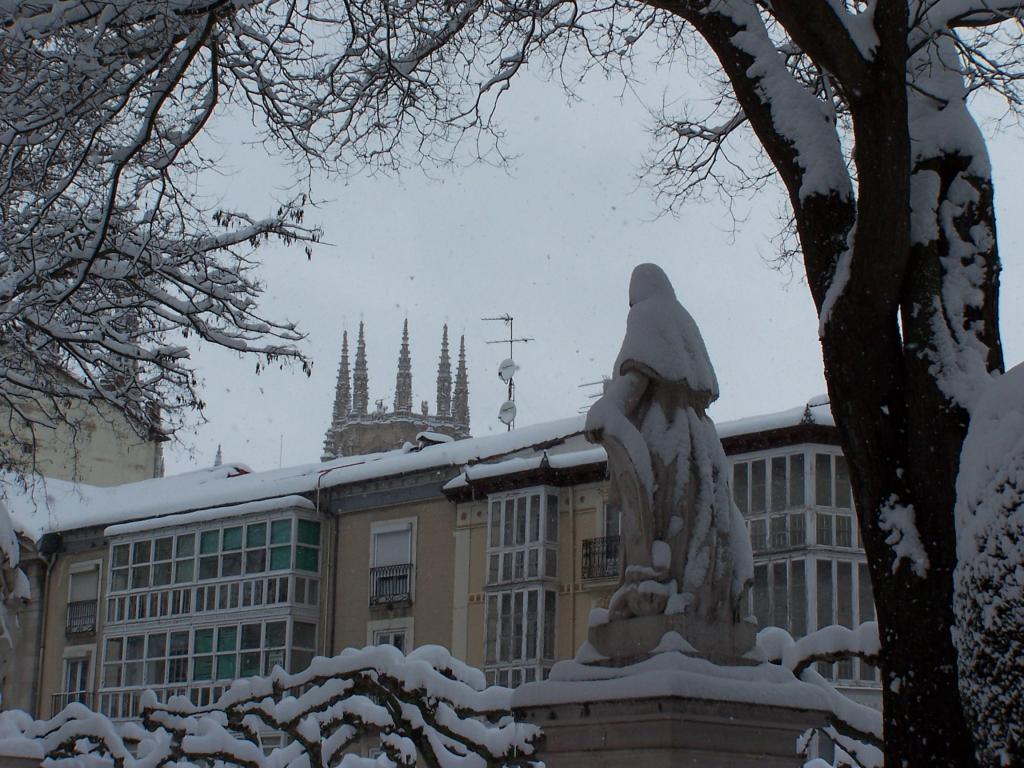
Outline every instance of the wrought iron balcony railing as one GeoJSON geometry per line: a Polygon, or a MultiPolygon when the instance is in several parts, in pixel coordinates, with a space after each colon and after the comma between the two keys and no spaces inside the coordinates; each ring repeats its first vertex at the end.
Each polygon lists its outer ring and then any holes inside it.
{"type": "Polygon", "coordinates": [[[78,634],[95,632],[97,619],[97,600],[84,600],[80,601],[69,602],[67,607],[66,634],[78,634]]]}
{"type": "Polygon", "coordinates": [[[619,576],[620,567],[620,536],[599,537],[582,541],[582,579],[610,578],[619,576]]]}
{"type": "Polygon", "coordinates": [[[408,602],[412,601],[413,567],[412,563],[375,567],[370,570],[370,591],[369,602],[370,606],[408,602]]]}

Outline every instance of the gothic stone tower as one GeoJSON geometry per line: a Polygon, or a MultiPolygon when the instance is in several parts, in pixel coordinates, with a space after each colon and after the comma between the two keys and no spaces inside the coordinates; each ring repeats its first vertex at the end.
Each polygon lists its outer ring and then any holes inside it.
{"type": "Polygon", "coordinates": [[[376,400],[376,408],[370,409],[364,326],[360,321],[354,369],[350,376],[347,331],[343,332],[341,357],[331,422],[326,432],[322,460],[326,461],[341,456],[361,455],[400,448],[406,442],[415,443],[417,434],[427,431],[444,434],[457,439],[469,436],[468,383],[466,368],[464,335],[460,340],[458,364],[453,391],[447,324],[443,328],[436,388],[436,413],[430,415],[428,401],[422,401],[419,413],[414,411],[408,321],[403,325],[392,411],[387,410],[384,399],[376,400]]]}

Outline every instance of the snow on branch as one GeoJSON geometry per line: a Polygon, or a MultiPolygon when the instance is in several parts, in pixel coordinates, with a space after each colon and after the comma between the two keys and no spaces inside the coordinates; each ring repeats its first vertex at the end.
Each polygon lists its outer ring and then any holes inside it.
{"type": "MultiPolygon", "coordinates": [[[[877,664],[879,660],[880,646],[876,622],[866,622],[854,629],[836,625],[825,627],[796,641],[783,629],[774,626],[763,629],[757,634],[757,645],[770,662],[778,664],[792,671],[797,678],[822,689],[832,706],[827,725],[820,731],[846,753],[852,762],[844,764],[867,768],[882,768],[882,717],[879,711],[853,701],[835,689],[833,685],[815,670],[813,665],[819,661],[828,663],[857,657],[868,663],[877,664]]],[[[836,762],[836,768],[845,763],[836,762]]]]}
{"type": "Polygon", "coordinates": [[[435,768],[543,768],[535,753],[541,729],[512,719],[510,688],[485,687],[482,673],[461,663],[438,646],[422,646],[406,656],[390,645],[346,650],[334,658],[316,658],[307,670],[293,675],[277,668],[267,677],[238,680],[212,705],[198,708],[181,696],[160,704],[150,691],[143,696],[142,722],[116,727],[108,719],[74,703],[50,721],[32,721],[20,713],[0,713],[0,755],[48,756],[52,768],[80,766],[82,754],[90,755],[90,765],[132,768],[210,761],[226,766],[265,768],[371,765],[377,768],[412,768],[420,763],[435,768]],[[376,743],[378,738],[383,755],[375,760],[360,760],[355,753],[376,743]],[[260,738],[269,735],[282,738],[282,747],[264,748],[260,738]]]}

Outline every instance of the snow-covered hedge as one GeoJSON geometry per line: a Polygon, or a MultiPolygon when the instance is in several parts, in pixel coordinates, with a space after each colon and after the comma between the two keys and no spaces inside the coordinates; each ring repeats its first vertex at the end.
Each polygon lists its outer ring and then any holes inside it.
{"type": "Polygon", "coordinates": [[[333,658],[316,658],[307,670],[293,675],[276,668],[270,676],[236,681],[213,706],[197,707],[179,696],[161,705],[150,692],[144,696],[141,723],[116,724],[80,704],[71,704],[51,720],[34,721],[22,712],[0,713],[0,755],[48,758],[47,768],[156,768],[163,765],[183,768],[197,764],[251,768],[370,768],[411,768],[419,763],[434,768],[487,768],[497,766],[543,768],[534,755],[541,732],[536,726],[515,722],[510,712],[511,689],[485,686],[483,675],[434,645],[418,648],[406,656],[391,646],[348,649],[333,658]],[[262,737],[283,735],[280,746],[263,749],[262,737]],[[372,759],[359,756],[359,750],[378,745],[382,754],[372,759]]]}

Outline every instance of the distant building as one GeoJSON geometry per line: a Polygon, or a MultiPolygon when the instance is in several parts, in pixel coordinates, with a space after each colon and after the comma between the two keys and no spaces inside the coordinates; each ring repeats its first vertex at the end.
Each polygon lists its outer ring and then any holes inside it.
{"type": "Polygon", "coordinates": [[[347,330],[343,333],[342,348],[331,421],[325,436],[322,460],[326,461],[343,456],[363,455],[400,448],[407,442],[414,445],[421,433],[428,433],[427,437],[442,435],[455,439],[469,437],[468,380],[465,355],[465,338],[461,337],[456,373],[453,386],[447,324],[443,328],[436,386],[436,411],[430,415],[428,401],[422,401],[418,410],[414,410],[408,324],[407,319],[404,324],[397,369],[393,408],[389,411],[383,400],[377,400],[373,408],[370,403],[364,324],[360,321],[354,366],[350,374],[347,330]]]}

